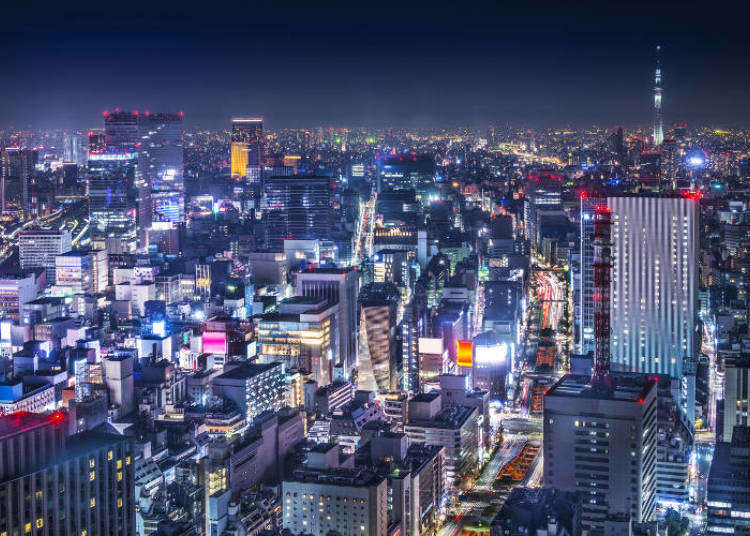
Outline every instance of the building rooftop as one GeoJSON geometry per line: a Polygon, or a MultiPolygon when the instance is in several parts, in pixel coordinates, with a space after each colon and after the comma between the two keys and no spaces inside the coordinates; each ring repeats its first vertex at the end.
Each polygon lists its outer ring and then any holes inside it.
{"type": "Polygon", "coordinates": [[[36,428],[45,426],[51,423],[60,423],[65,421],[65,414],[60,412],[49,414],[41,414],[26,412],[19,412],[0,417],[0,438],[4,438],[10,436],[36,428]]]}
{"type": "Polygon", "coordinates": [[[279,363],[261,364],[251,363],[247,363],[238,366],[228,371],[223,373],[215,378],[216,380],[225,379],[235,380],[236,379],[249,379],[275,368],[283,366],[279,363]]]}
{"type": "Polygon", "coordinates": [[[616,372],[612,374],[614,382],[614,390],[610,393],[592,388],[589,376],[567,374],[551,387],[545,396],[567,397],[642,402],[658,381],[656,376],[643,373],[620,373],[616,372]]]}

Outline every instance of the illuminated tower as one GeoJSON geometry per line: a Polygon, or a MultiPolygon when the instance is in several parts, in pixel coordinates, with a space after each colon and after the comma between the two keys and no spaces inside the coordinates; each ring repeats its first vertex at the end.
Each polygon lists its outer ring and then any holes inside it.
{"type": "Polygon", "coordinates": [[[247,168],[250,166],[259,171],[262,159],[263,118],[243,117],[245,118],[232,118],[231,149],[231,173],[232,177],[246,177],[248,173],[247,168]]]}
{"type": "Polygon", "coordinates": [[[593,386],[603,387],[612,390],[612,380],[610,362],[610,312],[611,256],[611,212],[609,206],[600,204],[596,206],[594,214],[594,234],[593,239],[594,261],[593,265],[594,273],[594,367],[591,381],[593,386]]]}
{"type": "Polygon", "coordinates": [[[657,56],[656,59],[655,79],[654,96],[654,128],[653,137],[655,146],[661,145],[663,141],[663,127],[662,104],[662,87],[660,59],[660,46],[657,44],[656,51],[657,56]]]}

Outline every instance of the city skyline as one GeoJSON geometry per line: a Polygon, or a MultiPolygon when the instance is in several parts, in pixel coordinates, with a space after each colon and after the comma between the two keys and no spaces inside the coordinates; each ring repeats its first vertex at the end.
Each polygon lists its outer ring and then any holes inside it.
{"type": "Polygon", "coordinates": [[[488,6],[465,9],[283,9],[254,6],[215,8],[198,14],[165,6],[148,9],[135,5],[125,12],[99,7],[91,9],[47,6],[34,10],[14,8],[0,25],[0,44],[17,52],[5,59],[7,71],[14,75],[0,92],[1,124],[89,128],[104,108],[185,110],[188,125],[219,128],[232,114],[262,114],[272,128],[307,124],[425,126],[503,122],[538,124],[621,124],[623,118],[643,124],[650,122],[655,45],[662,45],[665,126],[678,121],[736,126],[750,121],[750,116],[731,105],[747,95],[747,66],[750,44],[745,36],[730,33],[737,23],[719,9],[697,12],[689,6],[630,4],[619,9],[591,4],[567,10],[549,3],[536,12],[520,7],[501,9],[488,6]]]}

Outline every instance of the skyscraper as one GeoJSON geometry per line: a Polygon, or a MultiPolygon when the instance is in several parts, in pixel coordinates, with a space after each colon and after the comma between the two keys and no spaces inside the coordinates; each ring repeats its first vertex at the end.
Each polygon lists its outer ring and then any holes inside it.
{"type": "Polygon", "coordinates": [[[38,159],[38,152],[33,149],[24,149],[16,147],[6,147],[0,154],[0,192],[2,213],[12,209],[18,210],[26,214],[29,209],[29,181],[38,159]]]}
{"type": "Polygon", "coordinates": [[[689,423],[694,421],[695,365],[698,341],[696,335],[697,305],[697,262],[699,205],[695,199],[677,194],[643,194],[614,196],[603,198],[581,196],[581,266],[579,304],[577,319],[578,346],[583,353],[594,349],[594,270],[593,223],[595,208],[600,203],[610,207],[612,222],[612,280],[610,309],[611,337],[610,345],[612,366],[614,370],[667,374],[682,381],[680,406],[689,423]]]}
{"type": "Polygon", "coordinates": [[[663,127],[662,104],[662,78],[660,58],[660,46],[657,44],[656,51],[656,64],[655,75],[654,98],[654,132],[653,130],[654,145],[657,146],[661,145],[663,141],[663,127]]]}
{"type": "Polygon", "coordinates": [[[128,151],[135,150],[135,144],[117,142],[113,147],[107,145],[103,148],[98,144],[90,144],[88,168],[89,213],[92,245],[98,249],[106,249],[113,253],[130,252],[135,250],[137,203],[136,187],[137,167],[137,153],[128,151]]]}
{"type": "Polygon", "coordinates": [[[332,188],[332,179],[328,177],[302,176],[278,176],[264,178],[262,184],[263,210],[268,246],[275,249],[281,249],[284,239],[302,239],[329,238],[333,220],[333,212],[331,200],[332,188]]]}
{"type": "Polygon", "coordinates": [[[582,525],[592,533],[599,533],[609,515],[626,515],[635,523],[652,520],[655,512],[656,498],[657,411],[656,381],[644,374],[614,373],[612,390],[601,389],[590,385],[588,377],[567,375],[557,382],[544,396],[544,485],[567,491],[580,492],[583,498],[582,525]]]}
{"type": "Polygon", "coordinates": [[[296,276],[296,294],[302,296],[323,297],[327,299],[330,304],[339,304],[339,311],[337,321],[339,332],[339,355],[344,374],[348,375],[355,366],[357,347],[357,300],[359,288],[359,274],[355,268],[340,269],[336,268],[319,268],[300,271],[296,276]]]}
{"type": "Polygon", "coordinates": [[[0,450],[4,453],[0,465],[0,494],[3,498],[0,519],[0,534],[12,534],[77,536],[98,534],[127,535],[135,533],[134,454],[131,440],[121,435],[86,432],[66,437],[67,417],[61,413],[46,415],[20,412],[0,418],[0,450]]]}
{"type": "Polygon", "coordinates": [[[248,166],[256,167],[258,171],[262,164],[263,144],[263,117],[243,117],[241,118],[232,118],[231,149],[231,165],[230,169],[232,177],[246,177],[248,172],[248,166]]]}
{"type": "Polygon", "coordinates": [[[183,114],[153,113],[139,114],[139,137],[138,158],[139,186],[139,228],[147,228],[152,221],[178,223],[184,221],[183,145],[183,114]],[[146,191],[140,192],[144,187],[146,191]]]}
{"type": "Polygon", "coordinates": [[[117,109],[113,112],[104,112],[105,136],[105,144],[111,152],[128,153],[135,153],[138,145],[138,112],[127,112],[117,109]]]}
{"type": "Polygon", "coordinates": [[[359,298],[360,308],[360,350],[358,356],[359,384],[361,389],[382,392],[397,390],[402,384],[400,380],[403,370],[398,361],[399,353],[396,338],[397,313],[400,295],[396,286],[390,283],[373,283],[362,288],[359,298]]]}
{"type": "Polygon", "coordinates": [[[695,324],[697,312],[697,262],[699,206],[695,199],[675,194],[629,196],[625,195],[602,198],[581,196],[581,288],[578,319],[579,346],[583,353],[593,349],[594,318],[593,311],[594,272],[593,267],[593,226],[594,210],[598,203],[610,206],[612,217],[612,296],[610,311],[612,332],[611,343],[612,364],[615,369],[668,374],[677,378],[683,377],[684,365],[696,358],[695,324]]]}

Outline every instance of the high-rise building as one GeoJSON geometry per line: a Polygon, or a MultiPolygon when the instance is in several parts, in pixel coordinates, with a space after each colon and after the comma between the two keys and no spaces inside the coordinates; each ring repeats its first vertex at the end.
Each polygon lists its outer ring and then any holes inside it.
{"type": "Polygon", "coordinates": [[[117,109],[113,112],[104,112],[104,121],[105,145],[109,151],[119,153],[137,153],[139,132],[138,131],[138,112],[128,112],[117,109]]]}
{"type": "Polygon", "coordinates": [[[343,466],[339,460],[340,454],[338,445],[322,444],[309,452],[307,467],[297,470],[282,482],[282,526],[296,534],[310,534],[314,536],[325,536],[332,534],[372,536],[386,536],[388,532],[388,485],[385,477],[369,471],[343,466]]]}
{"type": "MultiPolygon", "coordinates": [[[[135,144],[117,142],[113,147],[90,141],[90,149],[88,163],[88,183],[90,228],[92,244],[97,249],[106,249],[113,253],[133,252],[135,248],[136,230],[137,202],[136,186],[138,157],[135,151],[135,144]]],[[[120,136],[111,135],[119,141],[120,136]]]]}
{"type": "Polygon", "coordinates": [[[653,133],[654,145],[658,146],[662,144],[664,138],[663,133],[662,97],[662,77],[660,55],[661,46],[656,46],[656,52],[657,56],[654,83],[654,128],[653,133]]]}
{"type": "Polygon", "coordinates": [[[750,408],[750,358],[725,359],[724,370],[725,370],[724,383],[723,427],[723,442],[731,443],[734,426],[750,424],[749,414],[750,408]]]}
{"type": "Polygon", "coordinates": [[[107,252],[103,250],[75,250],[57,256],[55,262],[56,269],[55,282],[57,286],[69,288],[73,293],[99,293],[104,291],[108,284],[108,265],[107,252]]]}
{"type": "Polygon", "coordinates": [[[280,249],[285,239],[303,239],[330,238],[333,221],[333,211],[331,199],[332,191],[332,179],[327,177],[301,176],[265,177],[262,182],[263,207],[263,218],[266,228],[267,245],[274,249],[280,249]]]}
{"type": "Polygon", "coordinates": [[[321,297],[326,298],[330,304],[338,304],[339,356],[344,375],[348,375],[355,367],[357,351],[357,301],[359,289],[359,272],[354,268],[311,268],[296,274],[296,294],[302,296],[321,297]]]}
{"type": "Polygon", "coordinates": [[[248,167],[251,166],[251,173],[256,170],[259,172],[263,159],[263,117],[240,117],[232,119],[231,148],[230,161],[231,159],[230,169],[232,177],[246,177],[248,173],[248,167]]]}
{"type": "Polygon", "coordinates": [[[139,188],[139,227],[145,229],[153,221],[178,223],[184,221],[183,145],[183,114],[153,113],[140,114],[138,119],[139,133],[138,162],[139,180],[142,184],[139,188]],[[141,192],[141,188],[147,188],[146,192],[141,192]]]}
{"type": "Polygon", "coordinates": [[[64,413],[47,414],[17,413],[0,418],[0,449],[4,454],[0,463],[0,493],[4,498],[0,520],[0,533],[39,536],[49,534],[76,536],[92,534],[131,535],[135,533],[134,454],[132,442],[126,436],[86,432],[66,437],[68,422],[64,413]]]}
{"type": "Polygon", "coordinates": [[[55,257],[71,250],[71,244],[72,238],[69,230],[52,230],[30,229],[19,233],[19,253],[20,267],[24,269],[45,268],[48,283],[55,284],[55,257]]]}
{"type": "Polygon", "coordinates": [[[6,147],[0,154],[0,197],[2,213],[12,210],[16,210],[26,214],[29,209],[29,181],[38,159],[38,152],[33,149],[24,149],[16,147],[6,147]]]}
{"type": "Polygon", "coordinates": [[[435,173],[435,163],[433,158],[428,155],[405,154],[396,156],[380,156],[377,160],[377,189],[379,193],[385,190],[414,190],[421,198],[429,188],[434,185],[435,173]]]}
{"type": "Polygon", "coordinates": [[[373,283],[362,288],[359,296],[360,312],[360,350],[357,357],[358,363],[358,384],[361,389],[382,393],[396,390],[401,386],[403,370],[400,361],[400,353],[396,338],[397,333],[396,328],[398,306],[400,299],[400,294],[397,288],[389,283],[373,283]]]}
{"type": "Polygon", "coordinates": [[[581,271],[577,334],[582,353],[593,349],[594,316],[593,224],[595,207],[599,204],[610,206],[612,222],[612,281],[610,310],[611,332],[611,361],[614,370],[667,374],[683,380],[683,410],[689,421],[693,421],[694,365],[697,355],[696,325],[698,298],[697,262],[699,215],[699,205],[694,198],[673,194],[614,195],[605,198],[581,197],[581,271]]]}
{"type": "Polygon", "coordinates": [[[258,351],[261,361],[267,363],[283,363],[287,370],[297,370],[306,374],[320,386],[327,386],[333,379],[333,369],[338,343],[338,332],[336,326],[336,318],[339,308],[322,297],[295,296],[284,300],[280,303],[278,312],[264,314],[260,318],[257,329],[258,351]]]}
{"type": "Polygon", "coordinates": [[[733,430],[731,442],[718,442],[715,449],[708,478],[706,502],[707,508],[707,534],[711,536],[729,534],[747,534],[750,530],[750,427],[737,425],[733,430]]]}
{"type": "Polygon", "coordinates": [[[590,385],[590,377],[566,375],[549,390],[544,398],[544,485],[567,491],[579,492],[583,498],[582,525],[591,532],[601,531],[607,516],[624,515],[636,523],[653,520],[656,503],[657,409],[656,383],[652,377],[637,373],[614,373],[612,390],[590,385]]]}

